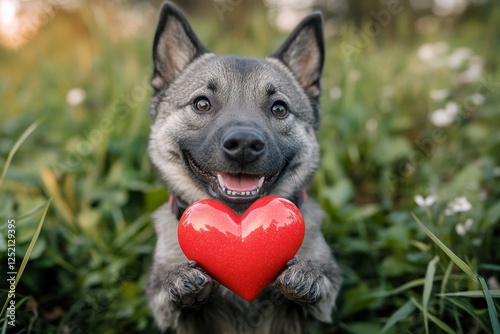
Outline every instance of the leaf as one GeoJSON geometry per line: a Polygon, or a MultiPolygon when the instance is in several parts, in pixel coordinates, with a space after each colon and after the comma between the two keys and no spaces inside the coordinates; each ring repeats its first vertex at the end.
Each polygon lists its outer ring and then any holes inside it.
{"type": "Polygon", "coordinates": [[[74,217],[73,213],[60,191],[55,174],[47,168],[45,168],[40,171],[40,176],[47,192],[54,200],[55,208],[60,212],[64,219],[68,224],[72,224],[74,217]]]}
{"type": "Polygon", "coordinates": [[[365,322],[356,322],[358,323],[345,324],[341,324],[341,326],[347,333],[354,334],[378,333],[381,331],[380,326],[378,323],[365,322]]]}
{"type": "MultiPolygon", "coordinates": [[[[447,298],[447,300],[456,306],[468,313],[481,327],[484,333],[488,333],[489,329],[485,323],[484,318],[480,317],[477,313],[477,309],[473,306],[455,298],[447,298]]],[[[482,297],[485,297],[481,290],[482,297]]]]}
{"type": "Polygon", "coordinates": [[[478,281],[476,275],[470,267],[462,260],[456,255],[427,228],[418,218],[413,212],[412,214],[417,223],[420,227],[434,242],[439,248],[441,248],[450,259],[476,283],[478,281]]]}
{"type": "Polygon", "coordinates": [[[490,320],[494,334],[500,334],[500,325],[494,302],[487,284],[483,277],[479,276],[478,277],[480,282],[483,288],[484,295],[487,303],[490,320]]]}
{"type": "Polygon", "coordinates": [[[372,153],[372,157],[379,165],[386,166],[391,164],[407,155],[412,152],[412,148],[410,144],[406,138],[399,136],[401,137],[384,138],[374,146],[372,153]]]}
{"type": "Polygon", "coordinates": [[[447,333],[452,334],[458,334],[453,329],[436,317],[432,314],[427,312],[427,310],[424,311],[423,307],[412,297],[411,300],[422,312],[426,312],[427,313],[427,317],[433,322],[440,328],[447,333]]]}
{"type": "Polygon", "coordinates": [[[354,188],[351,182],[348,179],[344,178],[336,182],[334,186],[324,188],[321,193],[321,196],[327,199],[330,203],[336,207],[341,207],[347,203],[354,195],[354,188]]]}
{"type": "Polygon", "coordinates": [[[39,126],[39,123],[40,122],[36,121],[30,125],[21,135],[15,143],[9,153],[3,169],[1,174],[0,175],[0,186],[1,186],[5,178],[8,169],[15,154],[24,141],[28,138],[31,133],[39,126]]]}
{"type": "Polygon", "coordinates": [[[481,229],[485,230],[497,224],[500,218],[500,201],[489,208],[486,213],[485,216],[483,223],[481,225],[481,229]]]}
{"type": "MultiPolygon", "coordinates": [[[[44,211],[29,245],[25,255],[19,268],[16,276],[15,285],[16,287],[23,273],[35,245],[40,234],[47,213],[51,203],[51,198],[47,203],[44,211]]],[[[0,313],[0,318],[6,309],[9,302],[11,298],[8,297],[0,313]]]]}
{"type": "Polygon", "coordinates": [[[399,321],[406,318],[414,311],[416,307],[415,306],[412,302],[413,301],[409,300],[401,307],[394,313],[392,315],[388,320],[384,326],[381,331],[383,333],[385,332],[395,324],[399,321]]]}
{"type": "MultiPolygon", "coordinates": [[[[438,294],[439,296],[452,297],[457,297],[478,298],[484,298],[485,296],[484,291],[482,290],[470,290],[468,291],[463,291],[447,293],[442,293],[438,294]]],[[[494,290],[489,290],[490,296],[493,298],[500,298],[500,289],[492,289],[494,290]]]]}
{"type": "Polygon", "coordinates": [[[435,256],[429,263],[427,269],[424,286],[423,293],[422,301],[422,305],[424,312],[424,321],[426,332],[429,333],[427,314],[428,314],[428,305],[432,289],[435,272],[435,268],[436,264],[439,260],[439,256],[435,256]]]}

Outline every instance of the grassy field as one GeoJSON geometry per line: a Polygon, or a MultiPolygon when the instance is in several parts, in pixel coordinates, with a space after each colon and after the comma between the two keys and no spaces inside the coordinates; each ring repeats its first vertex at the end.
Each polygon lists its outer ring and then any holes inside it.
{"type": "MultiPolygon", "coordinates": [[[[409,7],[394,15],[389,25],[370,35],[370,16],[361,25],[361,36],[353,25],[346,25],[338,35],[331,26],[327,30],[327,56],[323,84],[323,120],[318,136],[322,149],[322,162],[309,191],[329,214],[322,229],[346,275],[333,325],[318,325],[316,333],[500,333],[498,321],[500,289],[500,64],[500,6],[492,3],[479,8],[483,13],[463,21],[429,16],[415,24],[409,7]]],[[[0,306],[8,305],[8,237],[15,224],[15,267],[17,274],[15,326],[10,328],[4,315],[0,321],[0,333],[156,333],[143,290],[155,240],[149,214],[168,199],[168,193],[156,178],[147,156],[150,51],[156,13],[145,10],[140,21],[134,13],[94,4],[71,12],[56,12],[43,22],[42,29],[16,51],[0,46],[0,269],[0,306]]],[[[226,29],[214,11],[194,20],[194,28],[209,48],[218,52],[266,56],[286,37],[263,19],[262,11],[249,12],[245,26],[236,30],[226,29]]]]}

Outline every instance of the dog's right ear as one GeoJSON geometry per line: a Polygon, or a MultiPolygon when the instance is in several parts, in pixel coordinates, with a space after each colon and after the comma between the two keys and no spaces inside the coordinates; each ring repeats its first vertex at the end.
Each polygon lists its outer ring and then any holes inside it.
{"type": "Polygon", "coordinates": [[[207,49],[203,46],[194,33],[185,16],[179,8],[172,3],[167,1],[162,6],[159,20],[154,39],[153,50],[153,56],[154,70],[151,80],[151,84],[155,90],[166,88],[184,69],[189,63],[207,51],[207,49]]]}

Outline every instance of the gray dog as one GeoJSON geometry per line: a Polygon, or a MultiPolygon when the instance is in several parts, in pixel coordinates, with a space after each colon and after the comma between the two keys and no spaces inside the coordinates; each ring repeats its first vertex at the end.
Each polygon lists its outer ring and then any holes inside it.
{"type": "Polygon", "coordinates": [[[305,18],[277,51],[265,59],[216,55],[205,48],[196,37],[183,13],[173,4],[166,2],[162,7],[153,47],[154,70],[151,81],[154,91],[150,110],[153,121],[149,142],[149,155],[159,175],[171,192],[171,202],[156,211],[154,215],[157,243],[147,289],[149,304],[160,329],[174,328],[179,333],[251,333],[286,334],[307,332],[308,325],[313,319],[329,323],[341,282],[341,273],[320,230],[323,213],[316,203],[306,198],[304,190],[317,167],[320,152],[314,131],[319,127],[320,80],[324,57],[324,46],[322,16],[316,13],[305,18]],[[208,197],[219,200],[236,212],[241,214],[257,199],[268,194],[288,198],[300,208],[306,223],[305,239],[298,253],[269,287],[250,303],[220,285],[193,262],[185,257],[179,247],[177,237],[178,220],[187,205],[208,197]]]}

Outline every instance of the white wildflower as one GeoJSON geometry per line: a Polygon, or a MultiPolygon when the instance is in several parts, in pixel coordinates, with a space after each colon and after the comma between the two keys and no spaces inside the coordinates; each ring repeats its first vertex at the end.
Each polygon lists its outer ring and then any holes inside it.
{"type": "Polygon", "coordinates": [[[75,106],[83,102],[86,96],[86,92],[81,88],[76,87],[69,90],[66,96],[66,100],[69,105],[74,106],[75,106]]]}
{"type": "Polygon", "coordinates": [[[437,195],[434,194],[426,197],[421,196],[423,195],[416,195],[414,196],[414,200],[417,205],[421,207],[429,207],[433,205],[436,201],[438,199],[437,195]]]}
{"type": "Polygon", "coordinates": [[[439,16],[443,16],[444,17],[452,15],[457,15],[462,13],[467,7],[467,0],[434,0],[432,8],[433,13],[439,16]]]}
{"type": "Polygon", "coordinates": [[[336,86],[334,86],[330,89],[329,94],[330,98],[334,100],[335,100],[339,99],[342,95],[342,91],[340,87],[336,86]]]}
{"type": "Polygon", "coordinates": [[[447,89],[442,89],[438,90],[431,90],[429,94],[430,98],[434,100],[439,101],[444,100],[449,94],[449,90],[447,89]]]}
{"type": "Polygon", "coordinates": [[[475,94],[469,97],[474,104],[474,105],[478,106],[483,104],[485,102],[486,98],[485,96],[479,93],[475,93],[475,94]]]}
{"type": "Polygon", "coordinates": [[[469,83],[478,81],[482,76],[483,75],[484,65],[484,60],[479,56],[474,56],[469,58],[469,67],[463,72],[458,75],[458,82],[461,83],[469,83]]]}
{"type": "Polygon", "coordinates": [[[496,277],[494,276],[490,276],[487,281],[489,288],[493,290],[500,289],[500,285],[496,277]]]}
{"type": "Polygon", "coordinates": [[[454,199],[454,200],[448,203],[448,207],[445,211],[445,215],[449,216],[455,214],[453,213],[462,212],[466,212],[471,210],[472,206],[465,196],[460,197],[454,199]]]}
{"type": "Polygon", "coordinates": [[[417,51],[417,55],[420,60],[426,63],[433,68],[437,68],[441,67],[446,64],[445,56],[448,50],[448,45],[445,41],[441,41],[436,43],[428,43],[421,45],[417,51]]]}
{"type": "Polygon", "coordinates": [[[456,69],[462,66],[465,62],[472,54],[472,53],[471,49],[465,47],[461,47],[456,49],[448,56],[448,66],[453,69],[456,69]]]}
{"type": "Polygon", "coordinates": [[[450,125],[454,121],[455,117],[459,110],[458,104],[452,101],[446,104],[445,108],[437,110],[430,114],[429,118],[432,124],[438,127],[445,127],[450,125]]]}
{"type": "Polygon", "coordinates": [[[419,59],[425,62],[429,62],[434,60],[438,57],[443,55],[447,52],[448,48],[448,44],[443,41],[432,44],[433,43],[427,43],[420,46],[417,52],[419,59]]]}
{"type": "Polygon", "coordinates": [[[468,218],[465,222],[464,224],[460,224],[460,223],[455,226],[456,233],[462,236],[466,234],[471,228],[473,224],[473,220],[470,218],[468,218]]]}
{"type": "Polygon", "coordinates": [[[418,50],[417,53],[419,59],[425,62],[427,62],[435,58],[435,54],[434,49],[432,44],[427,43],[422,45],[421,45],[418,50]]]}

